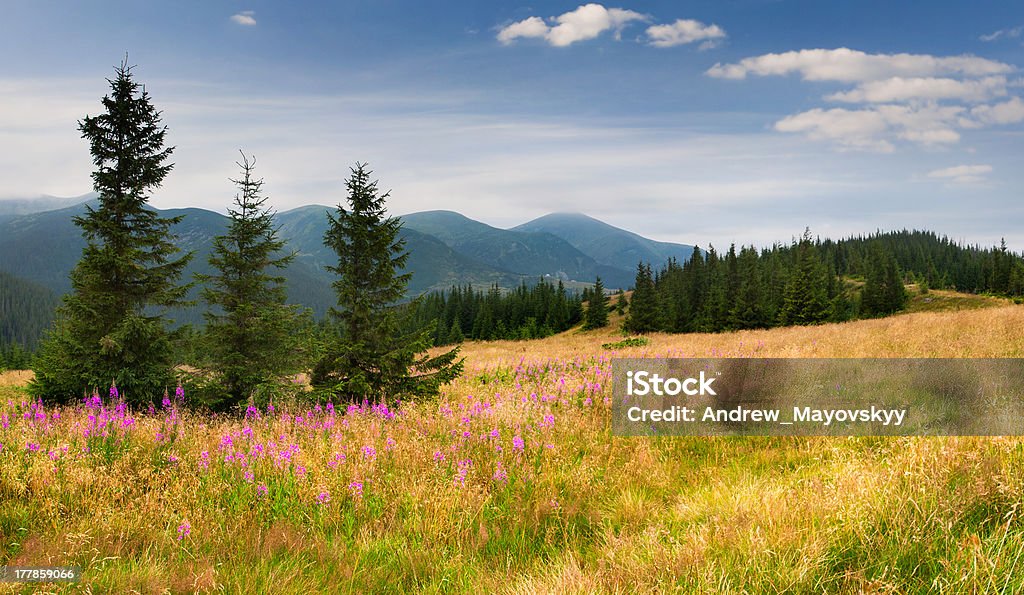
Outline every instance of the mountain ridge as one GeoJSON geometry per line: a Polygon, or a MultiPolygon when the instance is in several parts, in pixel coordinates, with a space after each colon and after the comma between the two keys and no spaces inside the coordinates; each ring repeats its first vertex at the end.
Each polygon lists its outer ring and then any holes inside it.
{"type": "MultiPolygon", "coordinates": [[[[616,261],[599,252],[597,258],[556,233],[518,229],[502,229],[472,219],[454,211],[425,211],[399,216],[403,223],[401,234],[410,256],[405,270],[413,273],[409,288],[409,297],[458,285],[512,287],[545,279],[552,282],[565,281],[568,287],[577,289],[601,276],[607,288],[630,287],[636,266],[614,266],[627,261],[622,256],[616,261]]],[[[49,290],[58,296],[70,290],[69,273],[81,256],[85,242],[72,218],[85,212],[86,201],[59,209],[0,217],[0,271],[49,290]]],[[[336,263],[336,255],[322,243],[327,227],[327,214],[335,208],[313,203],[275,214],[280,236],[298,256],[284,272],[290,302],[309,306],[318,317],[336,303],[332,273],[326,268],[336,263]]],[[[229,217],[206,209],[192,207],[176,209],[155,209],[162,217],[183,216],[182,222],[172,228],[183,251],[196,253],[182,279],[190,281],[195,273],[211,273],[207,260],[213,238],[225,232],[229,217]]],[[[641,244],[653,241],[580,214],[605,235],[638,237],[641,244]]],[[[181,322],[201,322],[202,306],[174,313],[181,322]]],[[[522,225],[544,223],[544,217],[522,225]]]]}

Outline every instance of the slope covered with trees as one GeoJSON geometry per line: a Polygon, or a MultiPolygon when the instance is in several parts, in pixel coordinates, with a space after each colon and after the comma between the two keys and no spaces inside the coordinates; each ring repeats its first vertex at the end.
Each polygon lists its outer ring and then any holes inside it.
{"type": "Polygon", "coordinates": [[[985,249],[975,246],[963,246],[929,231],[902,231],[852,237],[840,241],[813,239],[808,230],[801,239],[787,246],[777,244],[765,249],[731,247],[722,255],[712,247],[704,254],[696,251],[684,264],[672,259],[655,273],[647,265],[640,265],[625,327],[630,332],[705,332],[820,323],[886,315],[903,309],[908,301],[904,283],[916,283],[921,291],[934,288],[1017,297],[1024,295],[1024,258],[1007,250],[1004,242],[999,248],[985,249]]]}

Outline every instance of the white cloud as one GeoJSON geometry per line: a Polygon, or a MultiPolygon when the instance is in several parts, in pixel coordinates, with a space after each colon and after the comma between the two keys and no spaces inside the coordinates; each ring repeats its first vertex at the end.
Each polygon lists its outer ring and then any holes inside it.
{"type": "Polygon", "coordinates": [[[817,108],[787,117],[777,122],[774,127],[778,132],[803,133],[812,139],[836,141],[845,148],[889,152],[895,149],[888,141],[877,138],[888,129],[888,124],[882,114],[874,110],[850,110],[839,108],[825,110],[817,108]]]}
{"type": "Polygon", "coordinates": [[[1024,121],[1024,101],[1019,97],[1014,97],[1005,102],[997,104],[976,106],[970,110],[970,116],[977,125],[973,126],[966,122],[964,127],[977,127],[987,125],[1002,125],[1015,124],[1024,121]]]}
{"type": "Polygon", "coordinates": [[[673,24],[653,25],[647,28],[646,32],[651,44],[656,47],[670,47],[702,41],[701,49],[707,49],[714,46],[718,41],[726,37],[725,31],[716,24],[707,25],[699,21],[688,19],[678,19],[673,24]]]}
{"type": "Polygon", "coordinates": [[[801,133],[813,140],[828,140],[843,149],[892,152],[898,140],[925,147],[947,146],[961,141],[961,130],[1024,122],[1024,101],[1014,95],[1002,103],[988,103],[998,98],[1007,96],[1020,85],[1017,80],[1008,80],[1006,75],[1017,70],[1013,65],[969,55],[939,57],[923,54],[871,54],[846,48],[832,50],[812,49],[749,57],[733,64],[717,64],[706,72],[707,76],[739,80],[749,76],[782,76],[797,73],[803,80],[848,83],[854,87],[826,95],[825,101],[870,104],[861,110],[815,108],[776,121],[774,129],[781,132],[801,133]]]}
{"type": "Polygon", "coordinates": [[[735,64],[716,64],[705,73],[710,76],[718,78],[743,79],[749,75],[766,76],[777,76],[799,73],[804,80],[816,81],[862,82],[874,81],[895,77],[929,77],[943,75],[956,75],[973,77],[997,75],[1010,73],[1015,69],[1007,64],[970,55],[940,57],[924,54],[871,54],[847,48],[832,49],[810,49],[768,54],[746,58],[735,64]]]}
{"type": "Polygon", "coordinates": [[[862,83],[853,90],[826,95],[826,100],[853,103],[879,103],[902,102],[916,100],[958,100],[975,103],[1006,95],[1007,91],[1007,79],[1002,76],[992,76],[979,79],[967,80],[960,80],[949,78],[911,78],[895,77],[862,83]]]}
{"type": "Polygon", "coordinates": [[[550,29],[540,17],[533,16],[507,26],[499,31],[497,38],[502,44],[508,44],[518,38],[541,38],[546,37],[550,29]]]}
{"type": "Polygon", "coordinates": [[[231,16],[230,19],[233,23],[243,26],[255,26],[257,23],[254,11],[246,10],[247,11],[242,11],[231,16]]]}
{"type": "Polygon", "coordinates": [[[979,39],[985,42],[993,42],[1002,39],[1017,38],[1021,36],[1022,32],[1024,32],[1024,27],[1019,26],[1012,28],[999,30],[989,34],[980,36],[979,39]]]}
{"type": "Polygon", "coordinates": [[[576,42],[595,38],[602,33],[609,30],[620,31],[622,27],[632,21],[643,20],[644,16],[636,12],[617,8],[607,9],[603,5],[591,3],[579,7],[575,10],[556,17],[557,25],[551,28],[547,37],[550,44],[559,48],[576,42]]]}
{"type": "Polygon", "coordinates": [[[993,171],[993,166],[985,164],[977,165],[960,165],[931,171],[926,175],[930,178],[941,179],[963,184],[968,183],[975,183],[985,181],[987,175],[993,171]]]}
{"type": "Polygon", "coordinates": [[[564,47],[577,42],[595,38],[607,31],[614,31],[617,39],[622,28],[631,22],[647,20],[645,16],[637,12],[620,8],[607,8],[600,4],[590,3],[578,7],[574,10],[550,19],[551,26],[539,17],[533,16],[509,25],[499,30],[497,39],[506,45],[518,38],[544,38],[551,46],[564,47]]]}
{"type": "Polygon", "coordinates": [[[966,108],[958,106],[941,106],[931,103],[920,105],[884,105],[857,110],[838,108],[826,110],[818,108],[783,118],[774,125],[776,131],[792,133],[802,133],[812,140],[827,140],[836,142],[841,148],[881,152],[892,152],[895,148],[893,140],[902,140],[925,146],[941,146],[955,143],[960,140],[960,135],[955,129],[966,108]]]}

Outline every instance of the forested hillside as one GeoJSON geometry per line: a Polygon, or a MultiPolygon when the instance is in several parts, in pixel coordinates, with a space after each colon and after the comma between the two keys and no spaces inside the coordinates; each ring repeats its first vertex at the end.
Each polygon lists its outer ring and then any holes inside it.
{"type": "Polygon", "coordinates": [[[813,239],[808,231],[799,242],[762,249],[731,246],[723,255],[710,247],[706,255],[696,252],[683,263],[673,259],[656,271],[646,265],[639,266],[626,328],[631,331],[705,332],[839,321],[885,315],[901,310],[906,302],[905,283],[916,283],[919,292],[934,288],[1017,297],[1024,295],[1024,259],[1004,247],[985,249],[975,246],[963,246],[932,232],[907,230],[854,237],[838,241],[813,239]]]}
{"type": "Polygon", "coordinates": [[[58,300],[51,291],[40,285],[16,277],[0,271],[0,368],[15,367],[23,367],[27,362],[27,352],[35,349],[43,331],[50,326],[58,300]]]}

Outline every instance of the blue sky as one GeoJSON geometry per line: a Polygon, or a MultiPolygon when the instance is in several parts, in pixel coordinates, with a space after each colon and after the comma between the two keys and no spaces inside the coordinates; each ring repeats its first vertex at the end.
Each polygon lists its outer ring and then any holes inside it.
{"type": "Polygon", "coordinates": [[[447,208],[498,226],[511,226],[551,211],[581,211],[654,238],[725,247],[730,242],[764,244],[798,235],[806,225],[825,237],[903,227],[930,228],[973,243],[992,244],[1005,236],[1011,247],[1024,251],[1024,166],[1024,4],[1017,2],[805,2],[757,0],[604,4],[471,2],[58,2],[13,0],[5,3],[0,41],[0,197],[83,194],[89,190],[90,156],[74,125],[77,119],[96,112],[107,78],[126,51],[168,123],[176,167],[152,202],[159,207],[197,206],[222,211],[230,201],[238,149],[254,154],[272,204],[281,211],[308,203],[338,203],[349,164],[367,160],[391,195],[393,213],[447,208]]]}

